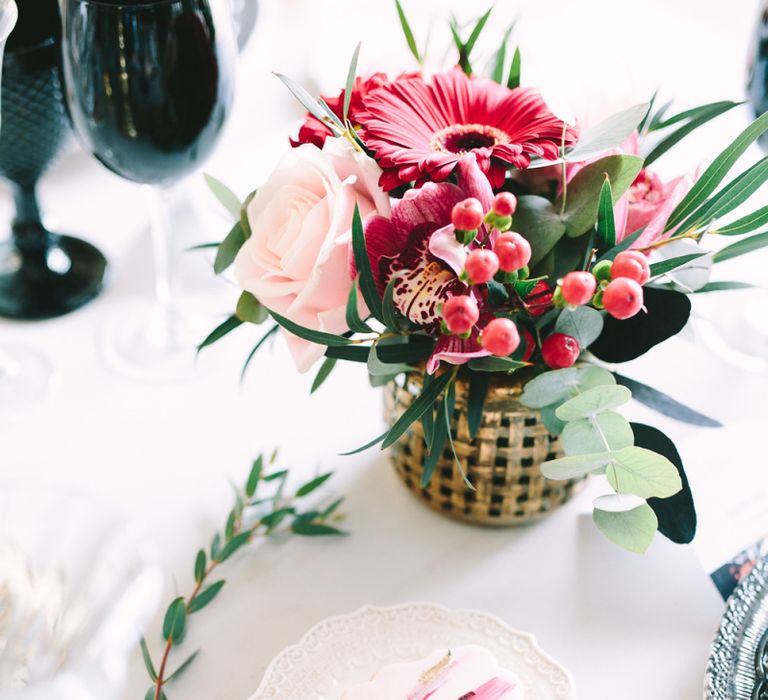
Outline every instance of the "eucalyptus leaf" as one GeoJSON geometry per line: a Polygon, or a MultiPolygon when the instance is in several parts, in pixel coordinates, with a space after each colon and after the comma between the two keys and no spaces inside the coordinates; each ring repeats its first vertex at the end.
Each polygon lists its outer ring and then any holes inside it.
{"type": "Polygon", "coordinates": [[[510,373],[529,365],[529,363],[515,360],[508,357],[499,357],[489,356],[485,357],[475,358],[471,359],[468,365],[471,370],[479,372],[503,372],[510,373]]]}
{"type": "Polygon", "coordinates": [[[172,645],[176,645],[182,642],[186,632],[187,612],[185,601],[183,597],[177,597],[169,606],[164,617],[162,632],[163,637],[166,641],[170,641],[172,645]]]}
{"type": "Polygon", "coordinates": [[[205,551],[201,549],[198,552],[195,563],[194,572],[195,582],[199,584],[203,580],[205,573],[207,564],[206,555],[205,551]]]}
{"type": "Polygon", "coordinates": [[[522,404],[530,408],[539,409],[557,403],[571,397],[574,391],[579,386],[579,370],[573,367],[565,369],[554,370],[543,373],[526,383],[520,400],[522,404]]]}
{"type": "MultiPolygon", "coordinates": [[[[568,184],[565,203],[565,209],[562,219],[566,226],[566,235],[570,237],[578,237],[592,228],[597,221],[599,197],[606,177],[610,179],[614,205],[633,182],[643,166],[643,160],[637,156],[627,155],[609,155],[582,168],[568,184]]],[[[562,194],[555,203],[554,208],[559,211],[562,204],[562,194]]],[[[515,218],[517,224],[517,212],[515,218]]]]}
{"type": "Polygon", "coordinates": [[[246,531],[236,535],[228,542],[224,546],[221,550],[217,558],[216,557],[218,563],[222,563],[228,559],[239,549],[250,541],[251,533],[246,531]]]}
{"type": "Polygon", "coordinates": [[[568,456],[543,462],[541,466],[542,473],[546,478],[554,480],[565,480],[580,477],[603,468],[611,462],[612,453],[608,452],[597,453],[568,456]]]}
{"type": "Polygon", "coordinates": [[[201,590],[189,603],[187,607],[189,614],[192,614],[206,607],[218,594],[225,584],[225,580],[220,580],[201,590]]]}
{"type": "Polygon", "coordinates": [[[563,431],[566,425],[566,423],[557,418],[556,413],[557,403],[549,406],[545,406],[539,409],[542,421],[544,425],[551,434],[556,435],[560,435],[563,431]]]}
{"type": "Polygon", "coordinates": [[[593,308],[586,305],[563,309],[559,316],[555,325],[555,332],[563,333],[576,339],[581,348],[588,348],[600,335],[604,325],[602,313],[593,308]]]}
{"type": "Polygon", "coordinates": [[[601,385],[592,388],[568,400],[557,409],[556,413],[557,417],[566,422],[592,416],[601,412],[611,410],[629,402],[632,397],[630,390],[623,386],[617,385],[601,385]]]}
{"type": "Polygon", "coordinates": [[[613,493],[600,496],[593,501],[593,505],[596,509],[609,512],[625,512],[641,506],[646,503],[645,499],[633,494],[621,494],[613,493]]]}
{"type": "Polygon", "coordinates": [[[514,217],[515,230],[525,237],[531,245],[532,253],[530,264],[532,268],[548,254],[566,233],[566,226],[550,201],[543,197],[532,195],[518,196],[518,204],[514,217]]]}
{"type": "Polygon", "coordinates": [[[579,368],[578,373],[578,386],[581,392],[597,386],[608,385],[612,385],[617,383],[616,375],[612,372],[602,368],[593,366],[579,368]]]}
{"type": "Polygon", "coordinates": [[[666,498],[679,492],[682,487],[682,482],[677,469],[671,461],[662,455],[645,448],[635,446],[631,446],[614,453],[612,462],[606,473],[607,478],[612,487],[618,492],[625,492],[634,494],[644,498],[666,498]]]}
{"type": "Polygon", "coordinates": [[[295,534],[303,536],[344,536],[346,533],[338,528],[322,523],[297,521],[291,524],[291,531],[295,534]]]}
{"type": "Polygon", "coordinates": [[[151,654],[148,648],[145,637],[141,637],[140,642],[140,647],[144,664],[150,678],[153,682],[157,681],[157,674],[152,661],[151,654]]]}
{"type": "Polygon", "coordinates": [[[245,486],[245,494],[247,498],[252,498],[256,492],[263,473],[263,456],[260,455],[253,463],[245,486]]]}
{"type": "Polygon", "coordinates": [[[658,523],[655,513],[646,503],[629,511],[614,512],[595,509],[593,513],[593,520],[600,531],[612,542],[631,552],[642,554],[647,550],[654,538],[658,523]]]}
{"type": "Polygon", "coordinates": [[[233,215],[236,220],[240,220],[241,203],[239,198],[223,183],[212,175],[205,173],[204,176],[205,181],[211,191],[222,206],[233,215]]]}
{"type": "Polygon", "coordinates": [[[616,451],[633,445],[633,434],[629,422],[621,415],[612,411],[604,411],[591,418],[583,418],[567,422],[562,432],[563,447],[567,455],[572,455],[596,453],[607,450],[616,451]]]}
{"type": "Polygon", "coordinates": [[[574,148],[566,153],[565,160],[572,163],[581,162],[600,156],[609,150],[619,146],[633,133],[648,112],[649,103],[642,103],[633,106],[609,117],[593,127],[584,130],[574,148]]]}
{"type": "Polygon", "coordinates": [[[239,220],[238,219],[218,248],[215,258],[213,267],[216,275],[220,274],[230,267],[233,263],[239,251],[245,242],[246,238],[245,232],[239,220]]]}
{"type": "Polygon", "coordinates": [[[328,481],[332,477],[333,473],[327,473],[314,478],[299,488],[296,493],[296,497],[299,498],[305,497],[317,489],[328,481]]]}
{"type": "Polygon", "coordinates": [[[200,652],[200,650],[197,650],[193,653],[178,667],[165,679],[165,684],[180,676],[192,663],[196,659],[200,652]]]}

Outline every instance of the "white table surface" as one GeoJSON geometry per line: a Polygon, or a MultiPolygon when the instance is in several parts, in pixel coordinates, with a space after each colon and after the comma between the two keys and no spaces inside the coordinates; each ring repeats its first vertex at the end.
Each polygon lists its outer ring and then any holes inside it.
{"type": "MultiPolygon", "coordinates": [[[[136,190],[81,154],[71,153],[47,175],[41,189],[43,205],[60,231],[74,232],[97,243],[110,258],[112,276],[101,298],[69,317],[38,323],[0,322],[0,340],[30,345],[48,357],[56,369],[54,388],[46,405],[0,426],[0,477],[78,484],[129,509],[159,547],[168,576],[166,599],[189,590],[195,552],[224,521],[231,499],[230,477],[241,481],[253,456],[276,445],[299,479],[328,468],[338,471],[332,488],[347,495],[348,539],[272,541],[227,563],[227,587],[214,605],[193,619],[184,649],[204,649],[190,671],[168,691],[173,700],[242,700],[254,691],[270,658],[321,619],[365,605],[423,601],[487,610],[529,632],[574,674],[581,699],[592,700],[693,700],[700,697],[708,649],[724,605],[691,550],[658,538],[644,558],[623,552],[604,540],[585,515],[590,498],[585,494],[537,526],[494,532],[453,523],[421,506],[402,486],[382,453],[375,450],[347,458],[335,456],[382,432],[381,399],[357,366],[341,366],[314,398],[307,398],[311,377],[294,374],[282,343],[256,359],[242,388],[237,384],[240,365],[259,330],[242,330],[203,355],[200,373],[189,383],[153,386],[121,378],[105,367],[97,347],[102,327],[124,302],[151,295],[151,258],[143,200],[136,190]]],[[[643,4],[607,0],[498,2],[499,21],[488,30],[497,35],[518,12],[526,82],[536,77],[564,93],[608,91],[619,104],[644,98],[659,82],[685,106],[711,100],[741,97],[746,47],[756,4],[750,1],[650,0],[643,4]]],[[[354,44],[363,38],[362,68],[411,69],[390,2],[266,0],[255,37],[244,56],[236,109],[220,149],[207,167],[244,195],[259,184],[284,148],[289,123],[301,113],[269,71],[282,70],[311,86],[341,85],[354,44]]],[[[739,439],[748,423],[764,421],[768,377],[730,367],[700,345],[679,338],[634,363],[625,373],[656,385],[727,424],[719,433],[735,464],[750,459],[756,443],[739,439]]],[[[746,123],[744,113],[728,115],[681,149],[677,162],[693,163],[724,144],[746,123]]],[[[235,291],[207,274],[202,257],[187,261],[194,290],[205,296],[204,308],[222,318],[235,291]]],[[[712,459],[699,444],[699,431],[634,408],[632,414],[664,429],[677,440],[688,465],[712,459]]],[[[428,17],[455,9],[462,18],[484,9],[483,3],[406,1],[413,24],[425,29],[428,17]]],[[[764,282],[768,250],[744,265],[723,266],[717,276],[764,282]]],[[[217,240],[227,228],[214,206],[204,208],[196,240],[217,240]]],[[[126,700],[142,699],[148,683],[137,653],[133,660],[126,700]]],[[[160,612],[148,635],[154,649],[159,650],[160,612]]],[[[2,193],[2,220],[11,218],[10,195],[2,193]]],[[[198,205],[207,201],[198,179],[191,184],[198,205]]]]}

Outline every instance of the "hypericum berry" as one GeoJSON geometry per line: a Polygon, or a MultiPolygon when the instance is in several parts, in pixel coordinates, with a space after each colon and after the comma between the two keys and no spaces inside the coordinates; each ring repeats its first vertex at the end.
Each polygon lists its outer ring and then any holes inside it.
{"type": "Polygon", "coordinates": [[[485,249],[474,249],[468,255],[465,265],[465,271],[470,281],[474,284],[482,284],[492,280],[499,268],[499,261],[498,257],[493,251],[485,249]]]}
{"type": "Polygon", "coordinates": [[[494,250],[499,259],[500,269],[506,272],[514,272],[528,265],[532,254],[531,247],[527,240],[517,232],[508,232],[499,235],[494,246],[494,250]]]}
{"type": "Polygon", "coordinates": [[[455,229],[462,231],[471,231],[476,229],[483,223],[483,208],[481,202],[475,198],[467,198],[453,207],[451,221],[455,229]]]}
{"type": "Polygon", "coordinates": [[[565,275],[561,282],[560,287],[563,298],[567,304],[578,306],[588,303],[594,295],[597,285],[597,281],[594,275],[588,272],[574,271],[565,275]]]}
{"type": "Polygon", "coordinates": [[[522,341],[525,345],[525,347],[521,360],[525,362],[531,358],[536,348],[536,341],[531,331],[523,327],[522,332],[522,341]]]}
{"type": "Polygon", "coordinates": [[[620,278],[628,278],[633,280],[643,286],[650,278],[650,267],[647,257],[642,253],[638,251],[623,251],[618,254],[613,262],[611,269],[611,275],[613,279],[620,278]]]}
{"type": "Polygon", "coordinates": [[[495,318],[489,322],[487,326],[483,329],[480,341],[482,347],[493,355],[501,357],[509,355],[516,350],[520,342],[519,334],[516,326],[510,319],[504,318],[495,318]]]}
{"type": "Polygon", "coordinates": [[[561,333],[554,333],[547,338],[542,344],[541,351],[544,362],[552,369],[561,369],[571,367],[576,361],[580,354],[580,348],[577,340],[571,336],[561,333]]]}
{"type": "Polygon", "coordinates": [[[529,294],[524,297],[524,300],[528,314],[537,317],[542,315],[552,308],[554,300],[554,296],[553,292],[545,281],[542,280],[537,282],[529,294]]]}
{"type": "Polygon", "coordinates": [[[442,315],[446,326],[451,333],[459,335],[463,335],[470,332],[479,319],[479,309],[476,300],[472,297],[465,295],[458,295],[450,298],[443,304],[442,315]]]}
{"type": "Polygon", "coordinates": [[[611,272],[612,262],[608,260],[602,260],[594,265],[592,269],[592,274],[600,281],[610,281],[611,277],[611,272]]]}
{"type": "Polygon", "coordinates": [[[517,205],[517,199],[515,195],[509,192],[501,192],[495,196],[492,206],[492,210],[495,215],[499,217],[510,217],[514,215],[517,205]]]}
{"type": "Polygon", "coordinates": [[[636,281],[627,277],[620,277],[610,282],[603,292],[602,301],[605,310],[616,319],[624,320],[634,316],[643,308],[643,289],[636,281]]]}

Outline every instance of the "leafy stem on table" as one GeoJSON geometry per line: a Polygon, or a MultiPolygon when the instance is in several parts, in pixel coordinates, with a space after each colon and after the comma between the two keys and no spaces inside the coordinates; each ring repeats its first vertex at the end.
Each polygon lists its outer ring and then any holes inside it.
{"type": "Polygon", "coordinates": [[[194,566],[195,587],[187,597],[177,597],[169,604],[164,617],[162,631],[164,644],[159,666],[155,666],[146,640],[142,638],[140,643],[143,660],[152,683],[143,700],[168,700],[164,688],[192,664],[200,650],[194,652],[169,673],[168,666],[173,648],[181,644],[185,638],[189,616],[203,609],[216,598],[225,584],[224,578],[210,583],[213,574],[235,553],[258,538],[263,538],[282,533],[304,536],[337,536],[346,534],[335,525],[342,517],[338,511],[344,499],[340,498],[323,508],[300,511],[298,504],[328,481],[333,473],[325,473],[306,482],[290,496],[284,496],[289,474],[287,469],[265,472],[275,463],[276,453],[266,461],[261,455],[254,461],[245,484],[242,488],[235,488],[235,503],[229,513],[223,530],[215,533],[208,551],[201,549],[197,553],[194,566]]]}

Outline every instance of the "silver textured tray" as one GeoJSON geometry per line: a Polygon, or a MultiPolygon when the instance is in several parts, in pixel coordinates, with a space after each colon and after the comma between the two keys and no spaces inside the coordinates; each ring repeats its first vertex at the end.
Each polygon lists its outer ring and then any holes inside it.
{"type": "Polygon", "coordinates": [[[768,559],[761,559],[739,585],[728,601],[725,613],[713,644],[706,675],[705,700],[768,700],[768,661],[765,647],[768,628],[768,559]]]}

